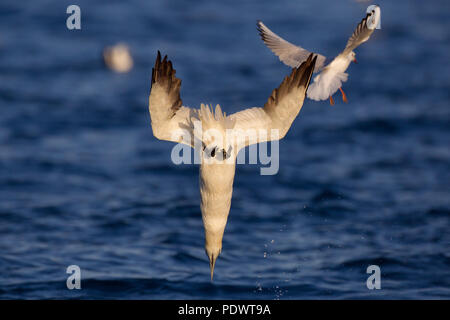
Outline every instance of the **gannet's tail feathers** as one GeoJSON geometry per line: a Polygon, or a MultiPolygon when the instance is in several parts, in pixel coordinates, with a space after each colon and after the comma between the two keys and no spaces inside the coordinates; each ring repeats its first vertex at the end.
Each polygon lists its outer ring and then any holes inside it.
{"type": "Polygon", "coordinates": [[[225,131],[228,129],[233,129],[235,121],[227,115],[224,111],[223,113],[219,104],[217,104],[214,111],[212,106],[202,103],[200,107],[199,116],[199,120],[201,120],[203,129],[205,131],[211,129],[215,129],[225,131]]]}
{"type": "Polygon", "coordinates": [[[294,68],[289,76],[284,79],[278,88],[273,90],[271,95],[263,108],[250,108],[234,114],[230,116],[236,120],[234,131],[242,133],[238,135],[240,148],[250,144],[272,140],[278,140],[285,136],[302,107],[316,62],[317,58],[314,54],[310,54],[306,61],[301,64],[299,68],[294,68]],[[245,135],[250,132],[256,132],[257,136],[253,138],[245,135]],[[272,130],[276,131],[278,135],[272,136],[272,130]],[[266,132],[266,136],[259,134],[266,132]]]}
{"type": "MultiPolygon", "coordinates": [[[[265,44],[275,55],[279,57],[280,61],[293,68],[299,67],[310,56],[311,52],[299,46],[297,46],[287,41],[276,34],[267,27],[263,22],[258,20],[257,23],[257,29],[259,33],[261,38],[265,44]]],[[[315,67],[315,72],[319,71],[323,66],[325,62],[326,57],[320,54],[315,53],[317,57],[317,61],[315,67]]]]}
{"type": "Polygon", "coordinates": [[[234,128],[235,120],[222,111],[220,105],[216,105],[215,112],[212,106],[202,104],[196,116],[191,119],[194,127],[193,132],[195,138],[199,141],[201,141],[203,146],[210,147],[214,144],[217,147],[227,150],[226,141],[226,137],[228,130],[232,130],[234,128]]]}
{"type": "Polygon", "coordinates": [[[181,80],[175,76],[176,72],[172,65],[171,61],[167,59],[167,54],[161,61],[161,55],[159,51],[158,52],[154,67],[152,71],[151,90],[149,98],[149,109],[153,133],[158,139],[176,142],[182,142],[192,146],[193,143],[191,118],[197,114],[196,110],[181,106],[182,102],[180,95],[181,80]],[[183,129],[188,132],[191,137],[187,140],[181,141],[181,137],[179,133],[183,129]]]}

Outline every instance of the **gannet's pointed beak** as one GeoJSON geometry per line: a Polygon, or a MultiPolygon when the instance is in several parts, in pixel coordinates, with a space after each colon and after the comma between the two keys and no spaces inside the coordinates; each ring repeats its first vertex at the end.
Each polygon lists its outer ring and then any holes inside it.
{"type": "Polygon", "coordinates": [[[212,254],[210,258],[210,265],[211,277],[211,281],[213,281],[213,277],[215,264],[217,257],[216,255],[216,257],[212,254]]]}

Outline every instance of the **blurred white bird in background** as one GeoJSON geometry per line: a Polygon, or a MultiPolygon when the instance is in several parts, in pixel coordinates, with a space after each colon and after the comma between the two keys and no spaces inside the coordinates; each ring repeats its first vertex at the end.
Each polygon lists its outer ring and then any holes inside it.
{"type": "MultiPolygon", "coordinates": [[[[314,72],[320,73],[314,77],[314,81],[309,87],[307,94],[307,98],[318,101],[329,99],[331,106],[335,104],[332,96],[338,89],[341,91],[343,102],[349,102],[342,88],[342,83],[347,81],[349,74],[345,72],[352,61],[356,62],[354,49],[368,40],[380,21],[381,11],[379,6],[373,4],[367,14],[358,25],[346,45],[345,49],[328,64],[325,64],[326,57],[317,53],[317,61],[314,72]]],[[[297,46],[283,39],[273,32],[260,21],[257,21],[257,28],[263,41],[282,62],[291,67],[298,67],[308,56],[311,52],[299,46],[297,46]]]]}
{"type": "Polygon", "coordinates": [[[120,73],[124,73],[128,72],[132,69],[133,65],[133,59],[130,52],[128,46],[122,43],[120,43],[110,47],[106,47],[103,51],[103,56],[105,64],[108,68],[116,72],[120,73]]]}

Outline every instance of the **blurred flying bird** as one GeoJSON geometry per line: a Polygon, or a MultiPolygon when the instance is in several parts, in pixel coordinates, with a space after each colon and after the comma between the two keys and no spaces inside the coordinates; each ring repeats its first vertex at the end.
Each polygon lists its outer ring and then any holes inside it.
{"type": "Polygon", "coordinates": [[[121,73],[125,73],[131,70],[133,66],[133,60],[129,48],[124,44],[120,43],[110,47],[106,47],[103,51],[103,56],[105,64],[108,68],[116,72],[121,73]]]}
{"type": "MultiPolygon", "coordinates": [[[[329,63],[325,65],[326,57],[317,53],[317,62],[314,72],[318,72],[308,90],[307,95],[308,98],[316,101],[329,99],[331,106],[335,104],[332,96],[338,89],[341,91],[343,102],[349,102],[342,88],[342,83],[347,81],[349,74],[345,72],[352,61],[356,62],[354,49],[368,40],[378,24],[380,20],[381,11],[379,6],[374,5],[372,8],[357,26],[351,37],[349,39],[344,50],[329,63]]],[[[260,21],[257,21],[257,28],[263,41],[272,52],[279,57],[280,61],[291,67],[298,67],[309,56],[310,52],[283,39],[273,32],[260,21]]]]}
{"type": "Polygon", "coordinates": [[[222,249],[222,240],[230,209],[235,171],[236,159],[239,150],[251,144],[284,138],[301,109],[317,59],[311,54],[283,80],[279,87],[273,91],[263,108],[257,107],[247,109],[227,116],[218,104],[214,110],[207,105],[201,104],[200,109],[196,109],[183,106],[180,96],[181,80],[177,78],[171,62],[166,55],[162,61],[159,50],[152,72],[151,92],[149,98],[149,109],[153,134],[157,139],[186,144],[195,149],[201,155],[200,170],[200,188],[202,217],[205,234],[205,250],[210,262],[210,271],[212,280],[216,260],[222,249]],[[273,130],[278,133],[273,136],[273,130]]]}

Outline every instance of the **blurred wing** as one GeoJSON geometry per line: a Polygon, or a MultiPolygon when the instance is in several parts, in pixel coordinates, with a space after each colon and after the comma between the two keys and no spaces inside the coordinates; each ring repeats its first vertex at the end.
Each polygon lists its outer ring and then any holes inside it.
{"type": "Polygon", "coordinates": [[[191,118],[197,116],[197,110],[182,106],[182,101],[180,97],[180,92],[181,80],[175,76],[176,71],[173,68],[171,60],[167,60],[167,55],[161,62],[161,55],[159,50],[152,73],[151,91],[149,98],[149,109],[153,133],[155,137],[161,140],[165,140],[175,142],[181,142],[193,146],[193,132],[191,118]]]}
{"type": "Polygon", "coordinates": [[[306,61],[301,64],[300,67],[293,69],[290,75],[285,78],[278,88],[273,90],[271,95],[262,109],[257,107],[244,110],[231,115],[230,117],[236,121],[233,132],[236,136],[236,140],[238,145],[238,149],[254,143],[281,139],[285,136],[302,107],[306,92],[309,85],[314,68],[316,64],[317,56],[313,57],[314,54],[310,54],[306,61]],[[276,130],[275,135],[272,135],[272,130],[276,130]]]}
{"type": "Polygon", "coordinates": [[[379,9],[377,10],[373,10],[369,13],[362,20],[357,26],[351,37],[349,39],[344,50],[344,54],[348,54],[360,45],[368,40],[374,31],[377,24],[378,24],[380,13],[379,9]]]}
{"type": "MultiPolygon", "coordinates": [[[[280,61],[293,68],[299,67],[308,57],[312,53],[307,50],[301,47],[294,45],[280,37],[272,31],[260,21],[257,21],[257,29],[263,41],[266,45],[275,55],[279,57],[280,61]]],[[[326,59],[323,55],[317,54],[317,60],[314,72],[319,71],[323,66],[326,59]]]]}

